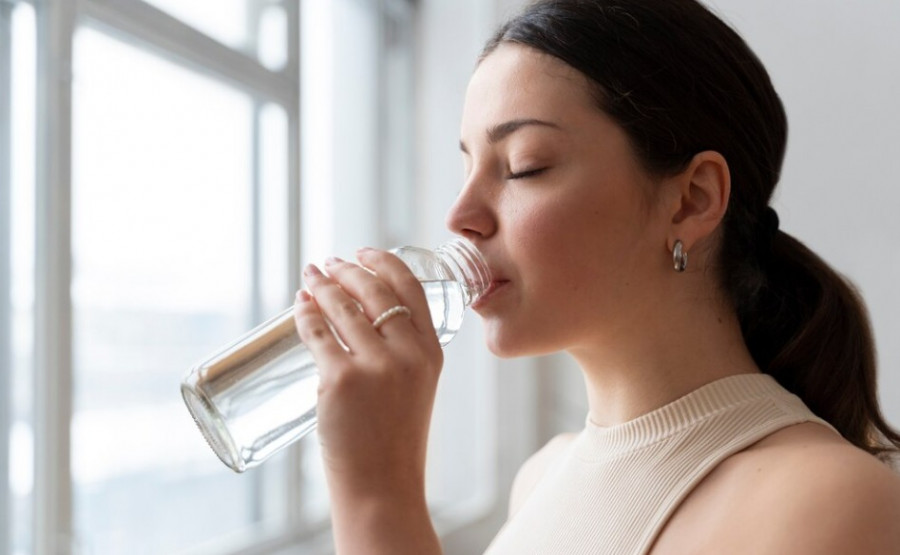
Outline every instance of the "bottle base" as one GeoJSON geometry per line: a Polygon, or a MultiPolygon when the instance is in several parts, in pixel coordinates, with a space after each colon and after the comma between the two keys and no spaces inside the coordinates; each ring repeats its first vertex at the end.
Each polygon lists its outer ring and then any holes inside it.
{"type": "Polygon", "coordinates": [[[212,404],[206,399],[205,395],[186,384],[182,384],[181,391],[184,401],[195,423],[209,446],[224,464],[236,472],[243,472],[247,467],[242,461],[238,454],[235,444],[223,422],[222,417],[212,404]]]}

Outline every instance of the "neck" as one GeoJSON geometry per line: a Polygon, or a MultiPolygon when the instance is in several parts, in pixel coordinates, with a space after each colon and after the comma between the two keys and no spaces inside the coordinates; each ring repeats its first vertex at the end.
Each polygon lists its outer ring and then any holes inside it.
{"type": "Polygon", "coordinates": [[[644,314],[636,313],[627,325],[620,325],[616,332],[569,351],[582,368],[586,382],[591,421],[603,427],[625,422],[669,403],[712,381],[732,375],[759,372],[744,342],[737,317],[731,309],[706,294],[694,297],[687,303],[672,302],[670,307],[648,304],[644,314]],[[676,311],[677,306],[688,310],[676,311]]]}

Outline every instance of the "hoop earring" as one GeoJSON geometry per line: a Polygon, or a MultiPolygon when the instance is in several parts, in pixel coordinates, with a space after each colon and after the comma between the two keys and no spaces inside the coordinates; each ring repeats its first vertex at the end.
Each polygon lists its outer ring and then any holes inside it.
{"type": "Polygon", "coordinates": [[[674,270],[679,273],[684,272],[687,266],[688,260],[688,254],[685,250],[681,240],[676,240],[673,250],[673,258],[674,270]]]}

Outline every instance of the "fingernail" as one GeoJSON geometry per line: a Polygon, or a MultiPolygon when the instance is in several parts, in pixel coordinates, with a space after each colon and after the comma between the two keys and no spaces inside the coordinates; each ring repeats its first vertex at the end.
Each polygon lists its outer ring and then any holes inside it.
{"type": "Polygon", "coordinates": [[[310,277],[316,277],[323,276],[323,274],[318,267],[313,264],[309,264],[304,268],[303,275],[310,277]]]}
{"type": "Polygon", "coordinates": [[[357,256],[364,255],[370,252],[374,251],[374,249],[370,247],[361,247],[363,248],[359,248],[356,252],[357,256]]]}
{"type": "Polygon", "coordinates": [[[333,256],[329,256],[331,257],[326,258],[325,263],[326,266],[330,266],[336,264],[344,262],[344,260],[338,257],[333,256]]]}
{"type": "Polygon", "coordinates": [[[300,303],[304,303],[310,301],[312,297],[306,290],[302,289],[297,291],[295,298],[295,302],[300,303]]]}

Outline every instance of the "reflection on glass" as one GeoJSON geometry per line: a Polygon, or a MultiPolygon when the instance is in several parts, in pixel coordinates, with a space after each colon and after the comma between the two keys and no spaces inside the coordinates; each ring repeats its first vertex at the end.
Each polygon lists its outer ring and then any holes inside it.
{"type": "Polygon", "coordinates": [[[75,39],[73,97],[73,286],[74,411],[71,431],[74,525],[79,544],[92,553],[173,553],[263,521],[266,513],[259,500],[259,475],[236,478],[225,471],[203,443],[177,393],[183,372],[202,355],[251,325],[253,265],[253,101],[244,94],[92,30],[81,29],[75,39]]]}

